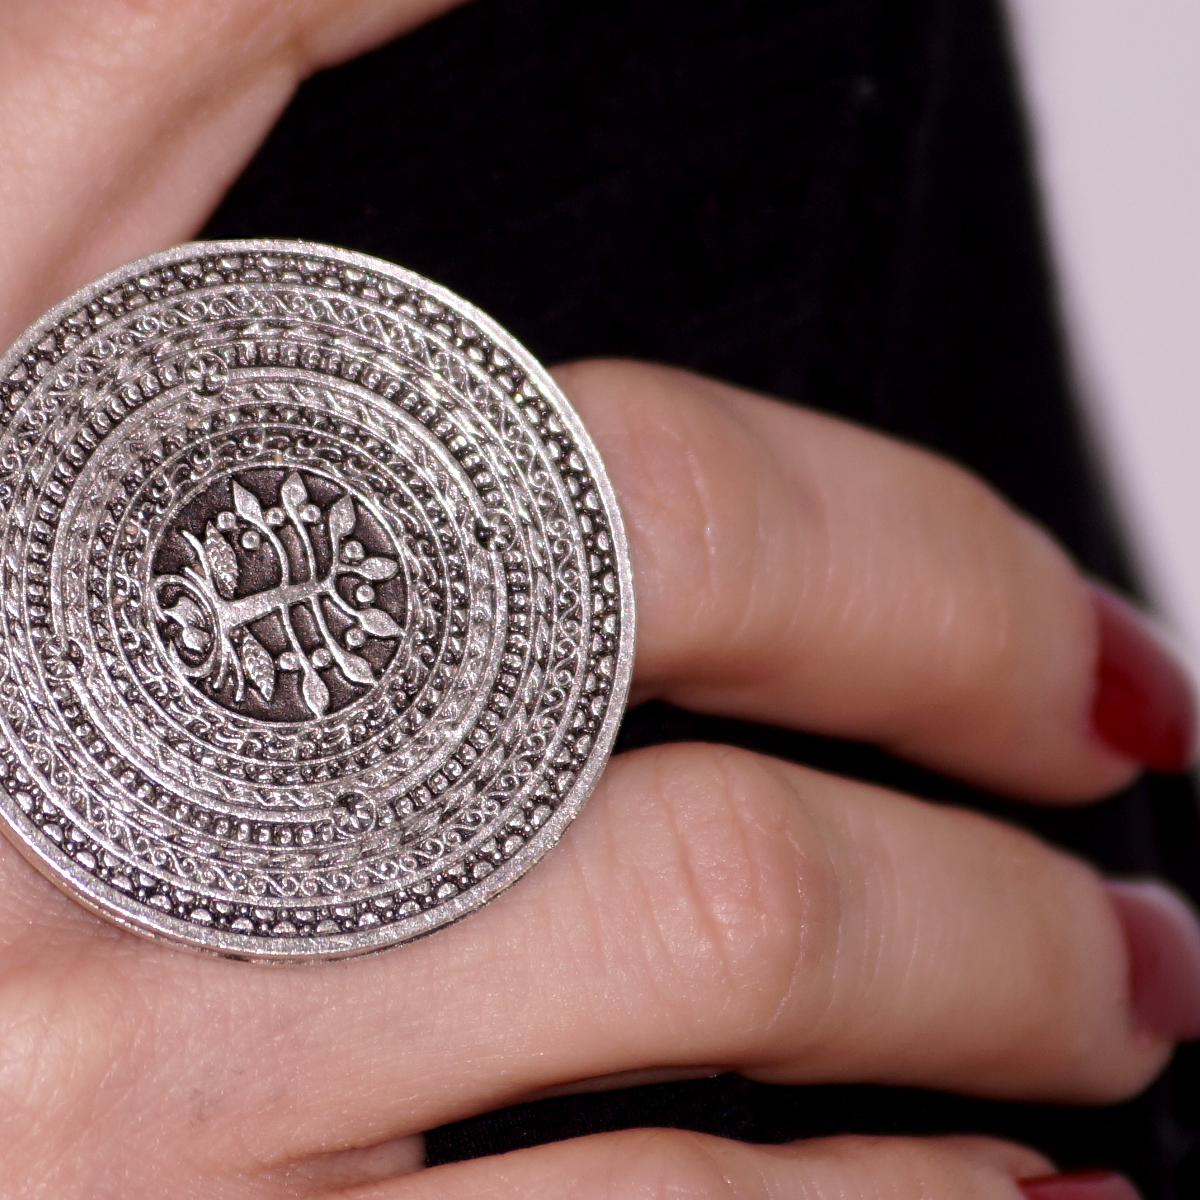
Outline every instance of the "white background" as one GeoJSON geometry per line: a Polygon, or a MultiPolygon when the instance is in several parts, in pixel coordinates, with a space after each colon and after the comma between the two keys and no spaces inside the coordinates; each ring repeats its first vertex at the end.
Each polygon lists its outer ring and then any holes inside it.
{"type": "Polygon", "coordinates": [[[1123,515],[1135,559],[1160,613],[1182,638],[1193,661],[1200,661],[1200,0],[1006,0],[1032,124],[1049,228],[1062,288],[1071,347],[1089,419],[1123,515]]]}

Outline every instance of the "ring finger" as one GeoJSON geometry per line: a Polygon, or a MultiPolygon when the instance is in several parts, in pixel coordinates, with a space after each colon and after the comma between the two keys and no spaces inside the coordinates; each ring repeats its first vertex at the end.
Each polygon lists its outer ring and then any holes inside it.
{"type": "MultiPolygon", "coordinates": [[[[631,1197],[703,1198],[707,1200],[785,1200],[833,1196],[872,1200],[1038,1200],[1035,1188],[1023,1193],[1017,1181],[1047,1175],[1051,1167],[1042,1157],[1022,1148],[984,1139],[829,1138],[781,1146],[749,1146],[709,1136],[657,1129],[592,1136],[486,1159],[440,1167],[356,1192],[356,1200],[504,1200],[532,1197],[544,1200],[621,1200],[631,1197]]],[[[1098,1200],[1135,1200],[1131,1187],[1125,1193],[1112,1189],[1098,1200]]]]}
{"type": "MultiPolygon", "coordinates": [[[[25,1015],[26,1027],[8,1030],[10,1047],[27,1043],[36,1070],[9,1102],[43,1130],[79,1128],[62,1105],[96,1106],[109,1093],[156,1115],[155,1137],[202,1119],[208,1135],[177,1148],[197,1169],[226,1170],[237,1158],[274,1162],[384,1141],[582,1078],[655,1067],[732,1068],[769,1081],[856,1080],[927,1085],[1003,1097],[1101,1101],[1130,1094],[1150,1078],[1183,1028],[1146,1025],[1147,1006],[1131,991],[1128,950],[1117,912],[1091,869],[1004,825],[737,751],[678,745],[639,752],[614,761],[593,804],[543,868],[470,921],[379,958],[324,967],[247,973],[245,966],[172,953],[131,938],[102,944],[83,913],[72,936],[26,949],[25,970],[10,970],[0,993],[0,1012],[25,1015]]],[[[1164,951],[1200,958],[1193,933],[1164,951]]],[[[104,1137],[104,1121],[93,1122],[88,1136],[104,1137]]]]}

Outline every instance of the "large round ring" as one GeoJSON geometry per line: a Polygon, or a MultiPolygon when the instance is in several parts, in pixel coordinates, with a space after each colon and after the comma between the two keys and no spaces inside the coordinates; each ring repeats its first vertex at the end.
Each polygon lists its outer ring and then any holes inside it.
{"type": "Polygon", "coordinates": [[[36,323],[0,362],[0,808],[8,833],[39,869],[90,908],[132,930],[233,957],[282,961],[348,957],[423,936],[480,907],[534,864],[580,810],[610,752],[627,693],[634,644],[631,576],[621,519],[598,453],[565,398],[534,358],[482,312],[421,276],[371,257],[306,242],[240,241],[189,244],[125,266],[77,293],[36,323]]]}

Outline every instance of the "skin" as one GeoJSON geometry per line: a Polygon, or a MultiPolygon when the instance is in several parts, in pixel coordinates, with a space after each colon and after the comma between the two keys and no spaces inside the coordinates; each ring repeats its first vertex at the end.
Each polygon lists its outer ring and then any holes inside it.
{"type": "MultiPolygon", "coordinates": [[[[1171,1047],[1138,1027],[1129,1009],[1127,956],[1118,921],[1092,869],[1000,823],[729,749],[672,745],[615,759],[584,814],[541,867],[484,911],[430,939],[374,958],[313,968],[258,969],[161,947],[118,931],[79,909],[0,843],[0,1191],[5,1197],[242,1199],[334,1195],[382,1200],[464,1200],[468,1197],[803,1197],[807,1200],[1018,1200],[1016,1180],[1052,1169],[1036,1153],[984,1139],[835,1139],[761,1148],[657,1129],[605,1135],[422,1171],[422,1130],[538,1094],[734,1069],[766,1081],[870,1081],[927,1085],[994,1097],[1105,1103],[1135,1094],[1159,1071],[1171,1047]]],[[[1088,802],[1129,781],[1136,765],[1109,752],[1089,731],[1097,636],[1083,579],[1051,540],[958,467],[870,432],[665,367],[589,362],[558,372],[604,455],[629,525],[639,607],[636,692],[698,709],[869,740],[950,774],[1042,803],[1088,802]]],[[[3,0],[0,18],[0,340],[6,342],[59,297],[108,268],[191,236],[306,74],[398,34],[450,5],[412,0],[3,0]]]]}

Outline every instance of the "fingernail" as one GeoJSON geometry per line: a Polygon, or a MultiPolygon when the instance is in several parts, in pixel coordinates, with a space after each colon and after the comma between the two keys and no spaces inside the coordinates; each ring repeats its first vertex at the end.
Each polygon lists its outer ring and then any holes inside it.
{"type": "Polygon", "coordinates": [[[1083,1171],[1020,1181],[1018,1185],[1026,1200],[1140,1200],[1139,1194],[1131,1182],[1123,1176],[1109,1171],[1083,1171]]]}
{"type": "Polygon", "coordinates": [[[1129,955],[1130,1006],[1137,1025],[1146,1032],[1175,1042],[1200,1037],[1200,925],[1189,904],[1173,891],[1156,882],[1107,881],[1105,886],[1123,927],[1129,955]]]}
{"type": "Polygon", "coordinates": [[[1092,583],[1091,588],[1099,629],[1099,653],[1092,720],[1096,733],[1112,749],[1152,769],[1167,772],[1179,772],[1191,765],[1196,749],[1196,700],[1189,676],[1161,644],[1149,624],[1132,605],[1108,589],[1092,583]]]}

